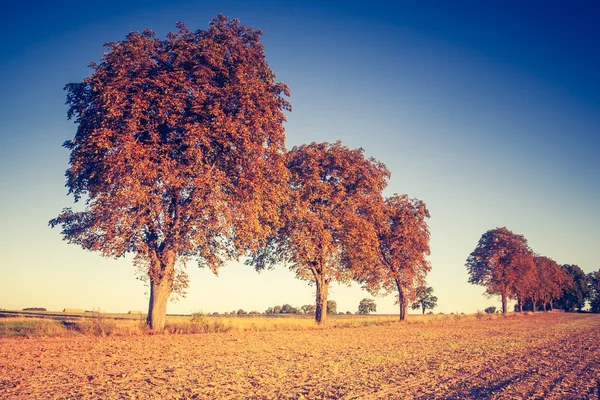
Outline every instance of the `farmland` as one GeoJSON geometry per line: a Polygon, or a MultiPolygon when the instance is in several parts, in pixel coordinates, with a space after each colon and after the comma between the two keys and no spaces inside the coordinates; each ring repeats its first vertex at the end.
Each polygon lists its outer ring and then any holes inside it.
{"type": "Polygon", "coordinates": [[[232,330],[228,332],[187,335],[136,335],[99,337],[88,335],[71,335],[55,337],[0,337],[0,398],[288,398],[292,399],[351,398],[558,398],[583,399],[597,396],[600,384],[600,316],[587,314],[538,313],[532,315],[486,318],[447,316],[443,318],[417,319],[413,322],[341,328],[260,331],[232,330]]]}

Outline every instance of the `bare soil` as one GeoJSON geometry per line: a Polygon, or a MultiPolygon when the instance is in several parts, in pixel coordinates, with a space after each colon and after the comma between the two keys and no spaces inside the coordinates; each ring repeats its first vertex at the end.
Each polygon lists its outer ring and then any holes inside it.
{"type": "Polygon", "coordinates": [[[536,315],[486,320],[468,319],[416,324],[399,323],[390,326],[275,332],[242,332],[187,335],[149,335],[118,337],[0,338],[0,399],[72,399],[89,398],[118,399],[225,399],[316,399],[329,398],[362,399],[432,398],[447,399],[481,398],[500,399],[579,399],[598,398],[600,389],[600,315],[553,313],[536,313],[536,315]]]}

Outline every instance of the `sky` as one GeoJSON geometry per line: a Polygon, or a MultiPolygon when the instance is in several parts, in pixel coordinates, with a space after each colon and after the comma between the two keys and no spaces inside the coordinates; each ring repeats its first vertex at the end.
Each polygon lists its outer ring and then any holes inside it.
{"type": "MultiPolygon", "coordinates": [[[[279,80],[290,86],[293,111],[287,114],[287,147],[313,142],[339,141],[385,163],[392,175],[384,195],[398,193],[424,200],[430,211],[432,270],[427,279],[439,301],[435,312],[474,312],[500,303],[499,298],[484,296],[485,288],[469,284],[465,261],[485,231],[503,226],[527,238],[531,249],[562,264],[578,264],[586,273],[600,269],[600,24],[600,5],[585,1],[421,1],[338,1],[107,1],[97,2],[14,2],[0,14],[0,151],[0,308],[44,307],[50,310],[76,308],[114,312],[147,310],[148,288],[136,276],[131,257],[112,260],[63,242],[59,229],[50,229],[48,221],[74,202],[64,185],[69,153],[60,145],[75,135],[76,125],[67,119],[64,85],[90,76],[89,62],[100,60],[105,42],[123,40],[129,31],[151,29],[162,39],[180,20],[193,30],[207,28],[210,20],[220,12],[262,32],[267,61],[279,80]]],[[[314,288],[284,267],[259,273],[239,262],[230,262],[216,275],[191,263],[188,267],[190,286],[187,297],[169,304],[168,313],[251,311],[288,303],[295,306],[314,303],[314,288]]],[[[357,286],[333,285],[329,296],[341,311],[356,311],[361,299],[373,297],[357,286]]],[[[397,313],[393,296],[375,297],[378,313],[397,313]]]]}

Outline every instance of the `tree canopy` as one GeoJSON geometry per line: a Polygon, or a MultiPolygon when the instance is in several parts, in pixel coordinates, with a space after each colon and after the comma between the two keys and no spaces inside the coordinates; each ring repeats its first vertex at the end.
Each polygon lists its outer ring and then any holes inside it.
{"type": "Polygon", "coordinates": [[[437,305],[438,300],[437,296],[433,295],[434,289],[430,286],[420,286],[416,288],[415,296],[415,300],[411,306],[413,310],[420,309],[422,310],[422,314],[426,314],[425,313],[427,309],[433,310],[437,305]]]}
{"type": "Polygon", "coordinates": [[[430,238],[429,228],[425,220],[431,216],[423,200],[411,199],[406,195],[395,194],[381,203],[381,212],[374,214],[377,233],[377,262],[373,263],[361,278],[366,288],[373,293],[377,293],[382,290],[387,294],[397,290],[400,308],[399,320],[406,320],[408,303],[415,299],[415,291],[417,287],[423,285],[427,274],[431,268],[426,256],[430,254],[429,242],[430,238]]]}
{"type": "Polygon", "coordinates": [[[372,299],[365,298],[360,301],[358,308],[358,314],[362,314],[364,315],[368,314],[372,312],[376,312],[377,308],[377,306],[374,300],[372,299]]]}
{"type": "Polygon", "coordinates": [[[184,289],[188,283],[182,267],[191,257],[215,271],[227,260],[264,245],[264,240],[278,223],[280,206],[285,201],[288,172],[285,167],[284,112],[291,108],[283,96],[289,94],[288,87],[275,81],[275,76],[266,62],[260,32],[221,15],[212,20],[208,29],[192,32],[182,24],[162,41],[150,31],[129,33],[125,40],[107,44],[107,50],[99,64],[92,63],[93,74],[81,82],[66,85],[68,114],[78,126],[74,139],[66,141],[63,145],[71,151],[66,185],[76,202],[85,198],[85,210],[76,212],[66,207],[49,225],[61,225],[64,239],[108,257],[120,257],[128,253],[135,254],[137,263],[146,269],[150,283],[149,325],[156,330],[163,329],[167,300],[172,291],[184,289]]]}
{"type": "Polygon", "coordinates": [[[543,256],[536,256],[533,258],[538,274],[538,284],[533,291],[533,308],[535,311],[536,302],[541,301],[543,311],[549,306],[550,310],[553,308],[553,300],[559,298],[562,292],[563,287],[566,287],[569,283],[567,274],[564,271],[553,259],[543,256]]]}
{"type": "Polygon", "coordinates": [[[482,285],[486,287],[486,293],[501,296],[503,313],[507,313],[507,299],[514,294],[514,287],[520,275],[520,266],[525,263],[532,253],[528,246],[527,241],[523,235],[518,235],[503,227],[490,230],[483,234],[477,246],[467,259],[466,265],[469,276],[469,283],[482,285]]]}
{"type": "Polygon", "coordinates": [[[596,313],[600,313],[600,270],[588,273],[590,293],[590,308],[592,312],[596,313]]]}
{"type": "Polygon", "coordinates": [[[561,295],[557,300],[556,305],[566,311],[581,311],[584,307],[586,302],[590,297],[591,292],[590,290],[588,277],[579,266],[566,264],[561,266],[568,278],[568,284],[563,286],[561,295]]]}
{"type": "Polygon", "coordinates": [[[281,262],[287,262],[299,278],[313,282],[316,286],[316,303],[315,318],[318,323],[324,323],[327,311],[326,307],[329,284],[333,282],[349,283],[358,273],[377,261],[377,237],[372,217],[378,211],[382,191],[386,185],[389,173],[385,165],[372,158],[367,160],[362,149],[350,149],[339,143],[313,143],[296,147],[289,152],[287,165],[290,176],[290,200],[282,209],[283,226],[267,245],[255,254],[248,262],[260,269],[281,262]]]}

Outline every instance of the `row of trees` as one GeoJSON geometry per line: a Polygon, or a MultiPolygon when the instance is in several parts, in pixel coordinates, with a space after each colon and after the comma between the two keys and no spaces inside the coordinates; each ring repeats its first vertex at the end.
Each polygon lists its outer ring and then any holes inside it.
{"type": "MultiPolygon", "coordinates": [[[[265,312],[265,314],[314,314],[317,307],[313,304],[307,304],[300,307],[294,307],[288,304],[284,304],[283,306],[278,305],[273,307],[269,307],[265,312]]],[[[333,300],[328,300],[326,305],[328,313],[337,313],[337,303],[333,300]]]]}
{"type": "Polygon", "coordinates": [[[326,321],[329,284],[358,282],[373,294],[398,292],[401,319],[406,319],[406,309],[431,267],[425,257],[429,254],[428,210],[423,202],[398,194],[384,200],[381,193],[391,175],[383,163],[366,157],[362,149],[350,149],[339,143],[312,143],[285,150],[284,111],[290,111],[288,86],[278,82],[267,64],[259,32],[221,15],[212,20],[209,29],[193,32],[180,23],[177,32],[160,41],[151,31],[131,32],[124,41],[109,43],[100,64],[91,63],[92,75],[81,82],[66,85],[68,114],[78,125],[74,139],[63,143],[71,152],[65,183],[76,202],[85,198],[84,211],[63,210],[49,225],[60,226],[65,240],[114,258],[133,252],[135,264],[145,272],[151,288],[147,324],[157,332],[164,328],[167,302],[172,293],[184,293],[189,284],[184,265],[194,258],[215,273],[229,260],[245,257],[259,271],[282,263],[315,286],[315,319],[319,324],[326,321]]]}
{"type": "Polygon", "coordinates": [[[568,311],[581,310],[589,299],[593,310],[598,311],[598,290],[594,291],[594,279],[598,277],[598,273],[593,273],[588,276],[576,265],[560,265],[551,258],[535,254],[530,248],[524,236],[514,233],[504,227],[490,230],[483,234],[477,246],[465,262],[469,275],[469,282],[485,286],[487,295],[500,295],[502,303],[502,312],[507,313],[507,301],[514,298],[517,302],[515,307],[516,311],[531,310],[551,310],[556,306],[568,311]]]}

